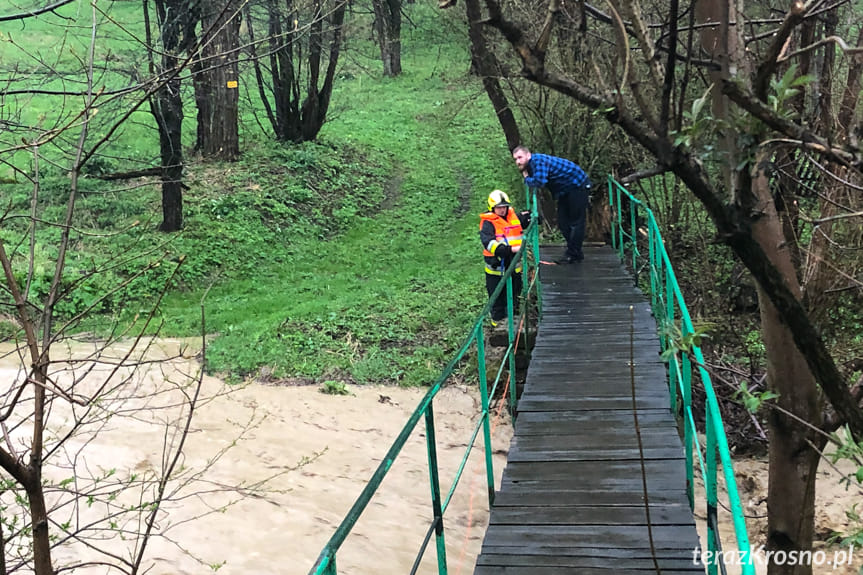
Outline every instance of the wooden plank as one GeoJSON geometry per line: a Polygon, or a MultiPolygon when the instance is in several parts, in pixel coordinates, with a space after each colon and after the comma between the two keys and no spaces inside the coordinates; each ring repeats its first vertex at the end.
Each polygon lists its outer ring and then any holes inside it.
{"type": "MultiPolygon", "coordinates": [[[[522,397],[517,408],[519,412],[530,411],[573,411],[619,409],[631,407],[631,398],[626,397],[614,398],[586,398],[568,399],[564,394],[546,395],[531,394],[530,396],[522,397]]],[[[646,398],[640,396],[636,401],[637,409],[655,409],[668,406],[669,401],[667,397],[659,397],[655,396],[646,398]]]]}
{"type": "MultiPolygon", "coordinates": [[[[540,492],[534,491],[519,491],[510,489],[497,492],[494,503],[495,507],[510,507],[514,506],[535,507],[556,507],[565,506],[574,508],[588,506],[630,506],[643,504],[643,492],[639,489],[611,491],[604,489],[573,488],[565,489],[549,489],[540,492]]],[[[681,504],[685,502],[685,494],[679,489],[661,491],[655,490],[649,493],[649,500],[651,504],[659,505],[666,504],[681,504]]]]}
{"type": "MultiPolygon", "coordinates": [[[[528,479],[505,475],[501,483],[501,490],[527,492],[527,491],[540,492],[544,490],[554,490],[559,492],[609,489],[611,490],[628,491],[639,495],[639,502],[643,500],[641,491],[643,487],[638,468],[638,460],[634,460],[635,464],[629,474],[621,474],[613,476],[585,476],[575,479],[557,479],[537,475],[528,479]]],[[[647,477],[648,495],[658,489],[672,491],[684,488],[686,481],[672,475],[652,475],[647,477]]],[[[677,460],[675,465],[679,466],[684,462],[677,460]]],[[[550,463],[554,462],[537,462],[537,464],[550,463]]],[[[686,500],[681,496],[680,503],[686,500]]],[[[529,462],[514,462],[526,464],[529,462]]]]}
{"type": "Polygon", "coordinates": [[[677,456],[682,456],[682,447],[646,447],[641,451],[634,447],[630,448],[575,448],[569,449],[521,450],[517,448],[511,452],[509,460],[517,462],[535,462],[556,460],[560,461],[603,460],[616,460],[627,459],[635,461],[642,459],[642,453],[644,459],[671,459],[677,456]]]}
{"type": "MultiPolygon", "coordinates": [[[[647,299],[640,292],[615,253],[607,249],[588,249],[584,264],[540,267],[543,290],[543,311],[518,411],[516,428],[500,489],[496,494],[475,574],[547,575],[565,573],[584,575],[647,575],[655,572],[654,553],[664,575],[690,575],[703,572],[703,566],[693,561],[693,549],[700,545],[686,497],[683,453],[674,415],[669,410],[667,365],[661,360],[657,328],[647,299]],[[642,449],[638,447],[631,404],[634,381],[642,449]],[[646,474],[651,526],[647,526],[642,478],[642,465],[646,474]]],[[[542,259],[559,258],[563,248],[542,248],[542,259]]]]}
{"type": "MultiPolygon", "coordinates": [[[[610,427],[632,425],[633,419],[633,412],[629,409],[621,410],[606,410],[595,413],[587,413],[575,411],[569,412],[526,412],[520,415],[518,421],[518,434],[529,434],[533,430],[554,429],[558,426],[576,429],[593,424],[597,421],[601,421],[610,427]]],[[[675,426],[675,421],[673,416],[667,408],[662,408],[655,410],[644,410],[639,413],[639,422],[643,427],[652,426],[675,426]]],[[[549,433],[558,433],[559,431],[549,431],[549,433]]]]}
{"type": "MultiPolygon", "coordinates": [[[[631,408],[632,398],[631,384],[625,383],[611,383],[574,379],[558,379],[552,384],[540,387],[534,384],[526,384],[524,388],[525,394],[523,399],[533,401],[547,399],[556,399],[575,401],[584,401],[610,399],[616,399],[629,400],[629,404],[606,408],[597,405],[597,409],[611,410],[631,408]]],[[[669,394],[664,388],[656,389],[656,385],[650,386],[648,381],[640,384],[636,382],[636,402],[643,400],[656,400],[657,409],[664,407],[668,410],[669,400],[669,394]]],[[[630,412],[630,426],[633,417],[630,412]]]]}
{"type": "MultiPolygon", "coordinates": [[[[505,556],[533,556],[538,562],[543,557],[551,556],[608,559],[650,559],[654,557],[664,560],[681,558],[679,549],[650,548],[648,543],[642,547],[620,548],[602,548],[584,547],[569,549],[563,549],[559,547],[550,547],[539,545],[518,549],[489,545],[482,546],[483,554],[487,552],[492,555],[505,556]]],[[[690,549],[683,559],[693,563],[694,549],[690,549]]],[[[700,566],[700,547],[698,555],[700,566]]]]}
{"type": "Polygon", "coordinates": [[[653,547],[657,549],[694,549],[700,545],[695,529],[691,526],[663,525],[653,526],[648,533],[647,526],[616,525],[612,526],[600,525],[571,525],[563,526],[533,525],[521,526],[509,525],[503,526],[489,525],[484,542],[490,545],[528,548],[534,545],[571,549],[585,547],[614,549],[641,546],[650,541],[652,534],[653,547]]]}
{"type": "MultiPolygon", "coordinates": [[[[544,554],[537,555],[521,554],[500,554],[484,552],[478,562],[479,566],[543,567],[593,569],[610,569],[609,557],[591,557],[544,554]]],[[[678,570],[703,573],[703,566],[699,567],[693,560],[678,557],[676,552],[674,558],[658,557],[657,562],[662,572],[678,570]]],[[[652,557],[614,558],[613,569],[618,570],[632,569],[637,570],[655,570],[655,564],[652,557]]]]}
{"type": "MultiPolygon", "coordinates": [[[[610,565],[608,568],[571,568],[524,566],[477,566],[474,572],[475,575],[560,575],[564,574],[583,575],[650,575],[655,574],[655,570],[639,570],[627,569],[619,570],[610,565]]],[[[695,573],[704,573],[704,568],[693,570],[662,570],[662,575],[691,575],[695,573]]]]}
{"type": "Polygon", "coordinates": [[[640,434],[636,434],[635,429],[615,428],[601,428],[597,429],[574,429],[565,434],[518,436],[517,446],[519,450],[527,451],[570,450],[635,449],[639,444],[639,436],[641,445],[643,449],[665,448],[671,442],[674,449],[681,451],[681,445],[674,445],[678,440],[677,434],[667,430],[652,428],[643,429],[640,434]]]}
{"type": "MultiPolygon", "coordinates": [[[[584,505],[575,513],[571,507],[553,506],[544,508],[541,514],[536,513],[536,508],[515,506],[511,507],[494,508],[490,516],[490,524],[499,525],[509,524],[516,525],[646,525],[646,511],[643,505],[622,506],[612,507],[606,506],[584,505]]],[[[694,522],[692,513],[687,504],[666,504],[650,507],[651,525],[685,525],[692,526],[694,522]]]]}
{"type": "MultiPolygon", "coordinates": [[[[518,437],[523,437],[534,435],[545,435],[549,434],[556,435],[568,434],[580,428],[572,420],[564,421],[558,421],[546,419],[540,422],[519,421],[518,437]]],[[[676,435],[678,432],[674,420],[670,418],[656,419],[648,419],[639,414],[639,425],[642,430],[649,429],[660,429],[676,435]]],[[[602,419],[592,418],[581,423],[581,429],[602,423],[602,419]]],[[[545,415],[550,412],[522,412],[521,414],[526,420],[528,415],[545,415]]],[[[560,412],[561,415],[580,414],[587,416],[593,416],[592,412],[560,412]]],[[[628,421],[624,420],[619,424],[633,426],[633,415],[629,412],[628,421]]]]}
{"type": "MultiPolygon", "coordinates": [[[[512,462],[508,464],[504,471],[504,476],[516,480],[529,480],[534,477],[540,477],[548,481],[567,480],[574,481],[582,477],[609,477],[630,476],[633,471],[633,465],[631,461],[549,461],[551,462],[527,463],[512,462]]],[[[648,475],[665,478],[674,481],[685,480],[686,475],[679,458],[668,460],[651,460],[645,461],[645,469],[648,475]]],[[[640,478],[640,464],[637,469],[640,478]]]]}

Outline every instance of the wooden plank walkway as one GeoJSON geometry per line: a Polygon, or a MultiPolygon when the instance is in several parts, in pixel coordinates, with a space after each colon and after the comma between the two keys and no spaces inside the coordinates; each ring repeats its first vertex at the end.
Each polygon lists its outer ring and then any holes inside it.
{"type": "MultiPolygon", "coordinates": [[[[478,575],[537,575],[575,573],[582,575],[691,575],[704,572],[703,566],[693,563],[693,550],[700,545],[685,493],[685,466],[682,445],[669,407],[666,370],[658,354],[659,344],[649,304],[610,248],[587,249],[585,263],[561,266],[542,265],[543,315],[519,405],[515,431],[501,485],[490,514],[490,522],[474,572],[478,575]],[[630,326],[634,324],[634,343],[636,402],[643,449],[639,449],[633,415],[630,368],[630,326]],[[642,481],[641,453],[644,457],[651,525],[648,531],[642,481]],[[634,323],[629,308],[634,305],[634,323]]],[[[542,258],[548,262],[563,254],[560,248],[542,247],[542,258]]]]}

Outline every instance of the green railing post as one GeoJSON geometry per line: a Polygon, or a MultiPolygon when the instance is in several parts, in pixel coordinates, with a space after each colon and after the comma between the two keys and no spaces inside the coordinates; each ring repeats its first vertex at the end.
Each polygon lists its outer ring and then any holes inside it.
{"type": "MultiPolygon", "coordinates": [[[[665,330],[669,339],[672,333],[672,329],[675,324],[674,285],[670,266],[666,266],[665,274],[666,276],[666,299],[665,330]]],[[[677,360],[674,358],[675,369],[669,369],[670,404],[673,415],[677,416],[677,395],[678,391],[677,366],[677,360]]]]}
{"type": "MultiPolygon", "coordinates": [[[[750,556],[750,544],[729,450],[718,401],[708,372],[704,368],[703,354],[696,344],[684,350],[679,350],[669,357],[669,403],[675,416],[682,412],[687,472],[686,489],[690,505],[694,509],[695,462],[694,455],[698,456],[702,476],[704,480],[708,512],[708,537],[707,546],[710,551],[718,551],[722,548],[715,528],[718,511],[718,466],[721,461],[723,477],[733,519],[738,553],[749,560],[743,560],[742,575],[755,575],[755,568],[750,556]],[[697,366],[699,376],[705,392],[705,415],[707,439],[707,454],[703,456],[697,436],[692,409],[692,391],[693,365],[697,366]]],[[[651,301],[657,321],[667,333],[660,340],[663,351],[678,345],[671,337],[679,316],[680,332],[685,339],[695,331],[652,210],[645,205],[648,230],[648,240],[651,251],[648,255],[651,272],[651,301]]],[[[617,250],[621,261],[625,261],[626,239],[631,242],[633,269],[638,272],[639,255],[635,206],[644,205],[609,175],[609,202],[613,217],[612,244],[617,250]],[[622,215],[622,194],[628,197],[630,204],[629,224],[633,233],[628,237],[622,215]]],[[[707,566],[711,575],[715,574],[718,567],[725,573],[725,567],[713,561],[713,554],[707,566]]]]}
{"type": "Polygon", "coordinates": [[[617,217],[619,233],[619,243],[618,248],[621,260],[623,260],[625,251],[625,237],[624,226],[622,216],[622,206],[621,204],[622,198],[620,190],[616,188],[617,200],[618,198],[617,211],[617,217]]]}
{"type": "Polygon", "coordinates": [[[517,402],[516,388],[515,355],[517,351],[514,346],[515,340],[514,312],[513,305],[513,293],[512,278],[508,277],[506,286],[507,294],[507,306],[508,320],[507,324],[508,332],[508,341],[511,351],[508,358],[509,368],[509,380],[510,384],[509,388],[509,410],[511,419],[515,424],[516,410],[516,400],[517,402]]]}
{"type": "Polygon", "coordinates": [[[660,314],[658,308],[659,294],[657,276],[659,264],[657,256],[659,253],[658,238],[658,234],[652,225],[648,224],[648,248],[650,275],[651,310],[655,318],[659,318],[660,314]]]}
{"type": "Polygon", "coordinates": [[[446,553],[444,533],[443,514],[442,514],[438,464],[436,449],[433,403],[429,403],[425,411],[425,415],[428,461],[433,513],[434,521],[436,522],[435,529],[438,569],[439,575],[447,575],[446,553]]]}
{"type": "Polygon", "coordinates": [[[630,239],[632,243],[632,265],[637,283],[638,277],[638,271],[637,258],[639,254],[637,239],[637,229],[636,225],[638,204],[630,200],[630,239]]]}
{"type": "Polygon", "coordinates": [[[484,335],[482,329],[482,323],[475,328],[475,333],[477,349],[479,386],[481,395],[481,404],[483,423],[483,433],[489,507],[493,504],[495,495],[492,450],[490,428],[490,404],[488,390],[487,375],[485,362],[484,335]]]}
{"type": "MultiPolygon", "coordinates": [[[[684,446],[687,469],[687,482],[686,489],[690,507],[694,509],[694,478],[693,455],[693,442],[697,441],[697,437],[693,433],[687,425],[685,432],[684,446]]],[[[692,370],[689,352],[685,351],[681,353],[682,400],[682,404],[684,412],[691,412],[691,376],[692,370]]],[[[688,334],[684,328],[683,333],[684,337],[688,334]]]]}
{"type": "Polygon", "coordinates": [[[540,267],[539,221],[539,211],[537,193],[535,189],[528,188],[528,192],[530,199],[531,221],[534,227],[529,237],[532,247],[534,262],[534,268],[537,279],[534,283],[536,287],[536,302],[538,314],[538,323],[542,316],[542,288],[539,281],[540,267]]]}
{"type": "Polygon", "coordinates": [[[717,452],[715,424],[709,415],[705,418],[706,434],[706,477],[704,478],[706,497],[707,539],[710,560],[707,566],[707,575],[716,575],[718,562],[714,560],[718,547],[718,536],[713,525],[718,525],[717,506],[717,452]]]}
{"type": "Polygon", "coordinates": [[[611,234],[612,249],[617,251],[618,240],[616,234],[617,221],[616,212],[616,207],[618,203],[615,199],[617,195],[617,191],[614,187],[614,181],[611,175],[607,175],[608,194],[610,211],[612,220],[611,224],[612,226],[611,234]]]}
{"type": "MultiPolygon", "coordinates": [[[[743,562],[742,575],[755,575],[755,568],[754,563],[751,559],[751,549],[745,522],[745,518],[737,487],[731,458],[726,436],[721,424],[721,414],[715,392],[711,385],[706,385],[704,389],[706,397],[706,417],[714,421],[714,430],[722,429],[723,433],[714,432],[715,444],[718,450],[723,469],[723,475],[737,542],[738,549],[745,554],[748,560],[743,562]]],[[[701,366],[705,363],[701,349],[695,346],[694,351],[695,358],[699,365],[699,372],[703,380],[709,381],[709,373],[701,366]]]]}

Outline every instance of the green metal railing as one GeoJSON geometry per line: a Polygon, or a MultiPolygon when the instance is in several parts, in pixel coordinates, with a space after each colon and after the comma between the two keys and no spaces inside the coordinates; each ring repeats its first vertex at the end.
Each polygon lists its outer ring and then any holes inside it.
{"type": "Polygon", "coordinates": [[[433,518],[419,549],[411,574],[416,572],[433,535],[436,543],[438,573],[442,575],[447,574],[444,515],[454,494],[480,431],[482,428],[489,506],[493,503],[495,494],[490,425],[490,398],[494,397],[505,367],[508,367],[509,381],[508,405],[511,416],[515,418],[516,402],[515,359],[518,337],[523,331],[527,339],[532,302],[530,294],[535,293],[537,307],[541,310],[541,292],[537,273],[529,273],[538,269],[539,262],[538,213],[536,195],[529,192],[528,201],[532,216],[530,226],[524,231],[522,247],[504,273],[501,281],[490,297],[458,351],[423,397],[359,496],[320,554],[309,573],[316,575],[335,575],[337,553],[365,509],[421,418],[425,421],[432,512],[433,518]],[[480,415],[446,497],[442,499],[436,447],[433,401],[440,390],[470,349],[475,346],[476,350],[481,408],[480,415]],[[489,392],[486,369],[483,326],[493,302],[506,289],[508,322],[507,326],[508,346],[489,392]],[[522,321],[516,330],[513,300],[513,272],[523,263],[523,290],[522,321]]]}
{"type": "Polygon", "coordinates": [[[696,333],[652,210],[633,196],[609,175],[608,180],[609,198],[614,225],[612,225],[612,245],[619,253],[621,260],[626,258],[626,250],[630,250],[632,267],[637,276],[644,268],[648,271],[652,310],[660,329],[660,342],[663,354],[669,361],[669,385],[671,409],[676,415],[682,411],[684,434],[684,445],[687,468],[687,492],[690,505],[694,510],[694,452],[697,456],[705,488],[707,517],[707,573],[715,575],[718,567],[725,573],[725,565],[716,559],[722,557],[720,541],[718,537],[718,494],[717,475],[719,463],[722,470],[736,537],[742,575],[754,575],[755,571],[743,511],[738,492],[726,435],[717,398],[700,348],[693,344],[696,333]],[[705,393],[705,444],[703,452],[698,436],[692,409],[692,391],[693,359],[705,393]],[[647,260],[644,262],[639,243],[647,245],[647,260]],[[644,210],[647,220],[639,227],[639,210],[644,210]],[[628,214],[624,214],[623,197],[628,200],[628,214]],[[624,216],[628,219],[629,231],[625,230],[624,216]]]}

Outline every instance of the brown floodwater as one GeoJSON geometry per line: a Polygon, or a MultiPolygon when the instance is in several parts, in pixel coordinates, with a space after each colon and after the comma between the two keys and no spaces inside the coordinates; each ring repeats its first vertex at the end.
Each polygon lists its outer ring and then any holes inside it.
{"type": "MultiPolygon", "coordinates": [[[[427,390],[371,386],[349,386],[351,395],[325,395],[317,387],[252,384],[230,388],[217,378],[204,377],[200,404],[191,425],[177,479],[168,484],[175,494],[164,506],[157,525],[164,533],[151,539],[145,555],[150,575],[307,573],[427,390]],[[265,481],[242,498],[228,487],[240,485],[250,487],[265,481]],[[219,458],[197,480],[192,475],[215,459],[219,458]]],[[[68,443],[69,448],[53,459],[45,475],[57,481],[72,476],[68,462],[75,459],[78,476],[141,476],[164,468],[163,445],[172,438],[165,425],[182,421],[181,390],[189,391],[187,377],[200,369],[192,351],[186,350],[182,357],[143,366],[116,390],[124,398],[104,411],[113,415],[68,443]]],[[[422,419],[342,548],[337,563],[340,573],[355,574],[408,574],[432,517],[424,424],[422,419]]],[[[444,520],[449,574],[471,574],[488,519],[486,476],[481,432],[444,520]]],[[[479,396],[474,390],[459,385],[442,389],[434,404],[441,487],[445,498],[479,416],[479,396]]],[[[494,420],[495,478],[498,486],[512,432],[506,413],[494,420]]],[[[59,399],[53,406],[49,426],[59,434],[82,408],[59,399]]],[[[19,360],[0,347],[0,381],[4,392],[18,376],[19,360]]],[[[56,565],[95,557],[83,544],[70,542],[55,552],[56,565]]],[[[147,360],[175,357],[182,341],[161,339],[147,351],[147,360]]],[[[100,384],[111,371],[110,365],[99,365],[75,389],[82,394],[100,384]]],[[[419,573],[437,573],[434,540],[421,563],[419,573]]],[[[117,538],[106,545],[119,556],[128,556],[135,544],[117,538]]],[[[96,345],[80,343],[62,352],[69,357],[84,358],[96,345]]],[[[80,521],[97,516],[100,510],[82,505],[73,516],[80,521]]],[[[30,432],[26,424],[12,432],[12,441],[24,441],[30,432]]],[[[106,573],[106,567],[92,567],[74,573],[106,573]]],[[[114,345],[108,355],[119,358],[125,348],[114,345]]],[[[132,491],[117,497],[120,502],[136,500],[132,491]]],[[[76,375],[83,375],[85,363],[76,364],[76,375]]],[[[58,513],[61,519],[69,515],[67,506],[58,513]]],[[[71,374],[65,373],[57,379],[70,381],[71,374]]]]}

